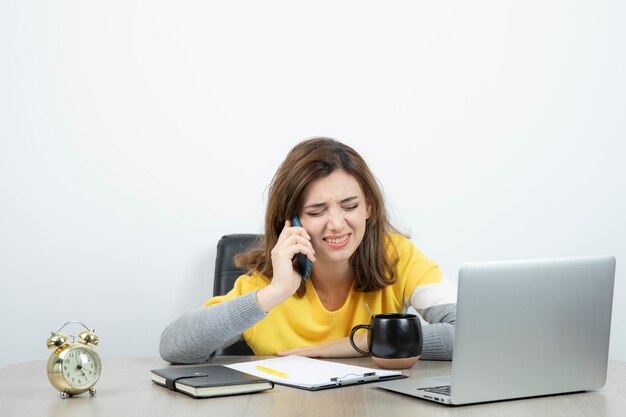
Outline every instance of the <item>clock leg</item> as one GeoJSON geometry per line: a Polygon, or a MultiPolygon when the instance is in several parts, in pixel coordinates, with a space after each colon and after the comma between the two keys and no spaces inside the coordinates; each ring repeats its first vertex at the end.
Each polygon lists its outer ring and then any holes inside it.
{"type": "Polygon", "coordinates": [[[89,388],[89,392],[90,396],[94,396],[96,393],[96,389],[94,387],[90,387],[92,388],[89,388]]]}
{"type": "Polygon", "coordinates": [[[61,393],[59,394],[61,399],[66,399],[72,396],[68,393],[64,391],[63,392],[59,392],[61,393]]]}

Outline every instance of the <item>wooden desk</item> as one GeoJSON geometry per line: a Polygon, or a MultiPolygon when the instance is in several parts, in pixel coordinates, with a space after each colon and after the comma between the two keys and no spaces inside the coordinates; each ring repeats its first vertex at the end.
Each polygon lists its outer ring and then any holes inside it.
{"type": "MultiPolygon", "coordinates": [[[[256,394],[196,400],[156,385],[150,381],[149,370],[167,366],[160,358],[103,358],[103,375],[98,383],[96,397],[83,394],[63,401],[47,381],[45,361],[27,362],[8,366],[0,370],[0,415],[10,417],[28,416],[83,417],[163,416],[174,417],[287,416],[318,416],[323,417],[346,416],[390,416],[394,417],[417,416],[526,416],[530,417],[545,416],[615,416],[623,417],[626,413],[626,362],[610,361],[607,384],[600,391],[457,407],[449,407],[381,390],[369,384],[312,392],[277,385],[272,391],[256,394]]],[[[451,362],[431,362],[425,361],[404,372],[411,376],[432,376],[450,373],[451,362]]],[[[340,360],[340,362],[375,367],[368,358],[340,360]]],[[[214,363],[221,364],[247,360],[253,357],[220,357],[214,363]]]]}

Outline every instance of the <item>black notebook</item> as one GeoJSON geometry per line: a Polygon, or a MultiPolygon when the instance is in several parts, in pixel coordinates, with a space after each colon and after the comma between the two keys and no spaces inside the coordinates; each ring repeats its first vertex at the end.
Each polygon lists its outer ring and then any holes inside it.
{"type": "Polygon", "coordinates": [[[154,383],[191,396],[195,398],[201,398],[251,393],[272,389],[274,385],[271,381],[219,365],[204,366],[182,367],[173,367],[151,370],[151,379],[154,383]]]}

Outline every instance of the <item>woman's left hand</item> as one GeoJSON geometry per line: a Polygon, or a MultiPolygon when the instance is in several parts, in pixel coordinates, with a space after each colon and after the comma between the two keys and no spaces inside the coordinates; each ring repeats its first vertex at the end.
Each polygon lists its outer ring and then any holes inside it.
{"type": "MultiPolygon", "coordinates": [[[[328,358],[341,358],[358,357],[363,356],[355,350],[351,345],[348,337],[343,338],[330,341],[317,345],[300,347],[284,351],[277,352],[276,356],[282,356],[295,355],[307,357],[328,358]]],[[[367,333],[364,333],[355,335],[354,340],[358,347],[364,350],[367,350],[367,333]]]]}

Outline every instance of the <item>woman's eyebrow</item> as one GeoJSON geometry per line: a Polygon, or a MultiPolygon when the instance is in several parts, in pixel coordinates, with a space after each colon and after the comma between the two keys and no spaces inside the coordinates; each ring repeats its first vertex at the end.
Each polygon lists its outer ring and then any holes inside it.
{"type": "MultiPolygon", "coordinates": [[[[324,203],[316,203],[305,206],[304,209],[319,208],[325,207],[328,204],[324,203]]],[[[354,200],[360,198],[357,196],[351,196],[343,199],[338,203],[343,204],[354,200]]]]}
{"type": "Polygon", "coordinates": [[[359,198],[358,196],[351,196],[346,198],[345,198],[340,201],[340,204],[346,203],[359,198]]]}
{"type": "Polygon", "coordinates": [[[326,203],[317,203],[309,205],[308,205],[304,207],[304,209],[317,208],[321,208],[326,206],[326,203]]]}

